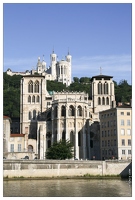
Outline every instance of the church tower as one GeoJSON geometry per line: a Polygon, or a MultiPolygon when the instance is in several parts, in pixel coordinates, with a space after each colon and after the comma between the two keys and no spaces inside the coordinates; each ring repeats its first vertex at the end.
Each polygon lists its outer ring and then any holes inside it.
{"type": "Polygon", "coordinates": [[[46,71],[46,62],[44,61],[44,57],[42,62],[41,63],[40,58],[41,57],[38,57],[37,68],[37,73],[41,74],[42,73],[45,71],[46,71]]]}
{"type": "Polygon", "coordinates": [[[54,52],[54,49],[52,53],[50,56],[50,64],[51,70],[51,74],[54,78],[55,81],[56,79],[56,66],[57,60],[57,56],[54,52]]]}
{"type": "MultiPolygon", "coordinates": [[[[115,107],[116,107],[116,104],[114,90],[114,83],[112,79],[113,78],[112,76],[108,76],[100,74],[101,75],[93,76],[91,82],[92,80],[92,95],[93,109],[93,113],[98,115],[99,112],[105,110],[115,107]]],[[[98,119],[98,116],[97,117],[98,119]]]]}
{"type": "Polygon", "coordinates": [[[68,55],[66,56],[66,60],[68,63],[68,75],[67,79],[68,81],[67,85],[70,85],[71,83],[71,65],[72,57],[69,53],[69,52],[68,50],[68,55]]]}

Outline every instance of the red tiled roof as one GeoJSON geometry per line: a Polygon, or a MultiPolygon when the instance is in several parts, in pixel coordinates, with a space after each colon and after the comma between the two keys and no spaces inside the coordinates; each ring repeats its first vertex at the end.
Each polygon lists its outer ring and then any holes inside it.
{"type": "Polygon", "coordinates": [[[26,135],[24,134],[16,134],[12,133],[11,135],[10,133],[10,137],[24,137],[26,135]]]}
{"type": "Polygon", "coordinates": [[[11,118],[7,116],[3,116],[3,119],[9,119],[11,118]]]}

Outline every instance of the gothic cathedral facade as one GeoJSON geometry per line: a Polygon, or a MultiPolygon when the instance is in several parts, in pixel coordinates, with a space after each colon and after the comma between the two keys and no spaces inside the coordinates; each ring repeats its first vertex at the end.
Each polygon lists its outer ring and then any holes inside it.
{"type": "MultiPolygon", "coordinates": [[[[111,76],[100,75],[91,77],[92,82],[91,99],[88,99],[88,95],[84,92],[68,92],[66,91],[49,93],[46,88],[46,76],[42,74],[43,75],[25,75],[21,80],[20,110],[20,129],[21,133],[25,134],[25,150],[35,152],[39,159],[45,159],[46,151],[54,142],[63,139],[69,140],[73,143],[74,147],[74,158],[81,159],[91,159],[95,152],[99,150],[100,143],[98,139],[100,131],[97,127],[99,127],[99,112],[105,110],[115,107],[115,103],[114,84],[111,76]],[[91,146],[91,141],[95,142],[95,150],[91,146]]],[[[67,60],[56,63],[56,53],[51,55],[52,62],[51,67],[53,75],[56,79],[60,79],[64,80],[67,85],[71,83],[71,67],[70,69],[71,56],[69,55],[67,56],[67,60]],[[67,73],[67,77],[63,76],[67,73]],[[67,67],[69,67],[69,71],[67,67]]],[[[99,156],[100,152],[97,153],[97,159],[99,156]]]]}

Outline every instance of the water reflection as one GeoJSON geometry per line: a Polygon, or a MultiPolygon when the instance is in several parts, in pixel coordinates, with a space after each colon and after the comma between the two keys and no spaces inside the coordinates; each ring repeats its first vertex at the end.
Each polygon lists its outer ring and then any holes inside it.
{"type": "Polygon", "coordinates": [[[4,181],[3,184],[3,196],[6,197],[131,197],[132,195],[132,186],[128,181],[116,180],[102,180],[78,179],[72,180],[74,179],[67,179],[63,180],[26,180],[8,181],[4,181]]]}

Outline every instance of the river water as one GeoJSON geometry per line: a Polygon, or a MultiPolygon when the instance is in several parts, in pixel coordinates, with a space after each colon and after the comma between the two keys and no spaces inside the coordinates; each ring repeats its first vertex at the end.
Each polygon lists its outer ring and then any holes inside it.
{"type": "Polygon", "coordinates": [[[132,197],[132,184],[127,180],[111,179],[113,180],[87,179],[66,179],[62,180],[17,180],[3,181],[3,197],[132,197]]]}

